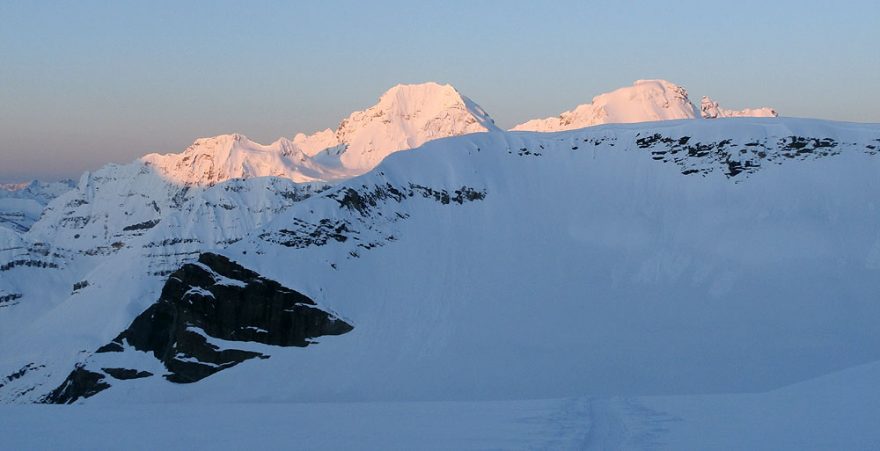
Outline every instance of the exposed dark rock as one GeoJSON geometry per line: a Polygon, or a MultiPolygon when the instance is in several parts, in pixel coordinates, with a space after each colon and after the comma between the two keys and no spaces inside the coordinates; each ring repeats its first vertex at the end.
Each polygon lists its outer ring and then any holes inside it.
{"type": "Polygon", "coordinates": [[[74,283],[73,287],[73,291],[76,291],[85,288],[89,286],[89,282],[86,280],[85,280],[78,282],[74,283]]]}
{"type": "Polygon", "coordinates": [[[60,224],[62,227],[78,229],[83,228],[91,221],[91,217],[85,216],[72,216],[61,219],[60,224]]]}
{"type": "MultiPolygon", "coordinates": [[[[361,230],[372,228],[365,218],[383,216],[382,212],[375,209],[382,202],[388,203],[392,202],[401,203],[409,199],[420,197],[433,200],[444,205],[452,203],[459,204],[485,199],[486,191],[464,186],[451,192],[444,189],[438,189],[410,183],[405,187],[396,187],[389,183],[371,186],[362,185],[360,189],[345,188],[326,196],[339,202],[339,207],[359,214],[348,219],[322,219],[316,224],[294,218],[290,227],[260,234],[259,238],[265,241],[293,248],[304,248],[323,245],[333,242],[343,243],[350,240],[356,242],[362,239],[361,230]]],[[[351,246],[369,249],[384,245],[382,241],[373,240],[369,243],[356,243],[351,246]]],[[[407,219],[409,214],[393,211],[393,216],[384,216],[391,222],[407,219]]],[[[395,241],[394,236],[382,238],[386,241],[395,241]]],[[[350,251],[351,257],[357,257],[356,252],[350,251]]]]}
{"type": "Polygon", "coordinates": [[[45,367],[45,365],[38,365],[34,363],[30,363],[16,371],[4,377],[0,382],[0,388],[4,387],[7,384],[22,377],[29,372],[40,369],[45,367]]]}
{"type": "Polygon", "coordinates": [[[88,398],[110,387],[110,385],[105,380],[104,374],[87,370],[83,365],[77,365],[75,369],[71,372],[62,384],[43,398],[40,402],[54,404],[70,404],[81,398],[88,398]]]}
{"type": "Polygon", "coordinates": [[[149,377],[153,375],[153,374],[147,371],[140,371],[135,369],[121,368],[102,368],[102,371],[114,378],[120,380],[126,380],[142,378],[149,377]]]}
{"type": "Polygon", "coordinates": [[[125,231],[129,231],[144,230],[150,229],[156,226],[160,221],[159,219],[155,219],[147,221],[127,226],[126,226],[121,230],[125,231]]]}
{"type": "Polygon", "coordinates": [[[328,219],[321,219],[318,224],[314,224],[294,218],[294,224],[298,228],[282,229],[272,233],[263,233],[259,238],[289,247],[298,248],[304,248],[312,246],[323,246],[332,240],[338,242],[344,242],[348,240],[351,235],[355,235],[358,233],[351,231],[350,224],[346,221],[332,221],[328,219]]]}
{"type": "MultiPolygon", "coordinates": [[[[539,152],[534,152],[525,147],[519,149],[517,154],[520,156],[540,156],[543,154],[539,152]]],[[[573,146],[572,150],[576,150],[578,148],[573,146]]]]}
{"type": "Polygon", "coordinates": [[[319,309],[311,299],[274,281],[266,279],[222,256],[206,253],[200,255],[198,263],[187,264],[171,275],[162,290],[161,298],[133,321],[131,325],[108,345],[101,348],[97,352],[116,352],[125,343],[140,351],[152,352],[171,373],[165,376],[169,381],[184,383],[197,381],[212,374],[254,357],[264,357],[262,353],[233,349],[222,349],[209,341],[211,337],[229,341],[250,341],[271,345],[304,347],[312,343],[310,339],[325,335],[339,335],[352,330],[352,326],[334,315],[319,309]]]}
{"type": "Polygon", "coordinates": [[[163,247],[172,246],[180,244],[198,243],[200,240],[193,238],[170,238],[160,241],[152,241],[143,245],[142,247],[145,248],[163,247]]]}
{"type": "Polygon", "coordinates": [[[23,266],[28,267],[45,268],[49,268],[56,269],[59,267],[56,263],[30,259],[19,259],[0,265],[0,271],[7,271],[16,267],[23,266]]]}
{"type": "Polygon", "coordinates": [[[436,189],[411,183],[405,188],[399,187],[387,183],[383,185],[375,185],[371,188],[365,185],[361,189],[347,188],[339,192],[327,196],[339,202],[340,207],[359,212],[361,216],[369,216],[373,207],[377,206],[380,201],[391,200],[399,203],[407,199],[419,195],[424,198],[431,198],[443,204],[454,202],[460,204],[466,201],[483,200],[486,195],[486,191],[464,186],[455,190],[453,195],[444,189],[436,189]]]}
{"type": "Polygon", "coordinates": [[[729,139],[710,142],[691,142],[691,138],[687,136],[676,138],[664,136],[658,132],[649,136],[637,138],[634,144],[641,149],[651,149],[652,160],[675,163],[682,168],[682,174],[706,174],[718,169],[730,178],[757,171],[763,162],[781,158],[800,159],[825,157],[839,153],[837,142],[830,138],[819,138],[792,136],[781,138],[777,142],[769,144],[765,141],[754,141],[745,143],[740,146],[729,139]]]}
{"type": "Polygon", "coordinates": [[[115,342],[111,342],[98,348],[96,352],[97,353],[120,352],[124,352],[124,347],[120,344],[115,342]]]}
{"type": "Polygon", "coordinates": [[[4,307],[8,307],[17,304],[17,302],[12,302],[21,298],[23,294],[17,293],[8,294],[0,295],[0,308],[4,307]]]}

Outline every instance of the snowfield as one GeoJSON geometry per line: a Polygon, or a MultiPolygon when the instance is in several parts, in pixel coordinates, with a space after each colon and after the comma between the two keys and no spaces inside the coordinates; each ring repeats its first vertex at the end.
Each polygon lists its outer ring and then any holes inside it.
{"type": "Polygon", "coordinates": [[[604,450],[683,449],[819,450],[836,449],[866,450],[880,448],[880,432],[875,423],[880,414],[880,396],[875,388],[880,374],[880,365],[873,363],[769,392],[749,394],[701,395],[663,397],[586,397],[548,400],[425,402],[204,404],[191,403],[61,407],[55,406],[0,406],[0,420],[4,426],[3,449],[72,449],[111,450],[120,448],[150,450],[186,447],[201,449],[287,448],[319,450],[354,449],[374,450],[409,449],[465,450],[512,449],[604,450]]]}
{"type": "Polygon", "coordinates": [[[130,447],[270,447],[401,449],[870,449],[878,446],[879,397],[872,388],[880,370],[880,202],[880,125],[771,117],[742,117],[704,101],[718,116],[705,121],[680,87],[658,80],[604,96],[605,111],[631,112],[675,101],[693,116],[676,120],[605,125],[546,133],[498,130],[483,110],[449,86],[396,86],[376,106],[353,115],[336,130],[262,146],[236,134],[201,140],[181,154],[154,156],[84,174],[75,188],[56,196],[26,230],[0,227],[0,403],[3,447],[52,449],[130,447]],[[73,403],[75,408],[27,405],[34,403],[73,403]]]}

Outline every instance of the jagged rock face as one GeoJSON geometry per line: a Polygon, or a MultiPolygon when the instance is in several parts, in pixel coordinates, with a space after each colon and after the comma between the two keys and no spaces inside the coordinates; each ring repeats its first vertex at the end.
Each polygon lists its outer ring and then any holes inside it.
{"type": "MultiPolygon", "coordinates": [[[[269,358],[264,353],[235,349],[223,349],[211,340],[254,342],[270,345],[305,347],[314,343],[314,338],[326,335],[340,335],[351,331],[353,327],[336,316],[320,309],[309,297],[284,287],[217,254],[206,253],[201,255],[196,263],[186,264],[168,278],[159,300],[136,318],[129,327],[108,344],[98,349],[97,354],[124,352],[126,346],[153,354],[170,372],[163,376],[173,383],[192,383],[251,358],[269,358]]],[[[106,376],[121,380],[150,377],[153,373],[128,368],[102,367],[100,371],[87,369],[88,362],[78,366],[61,385],[43,400],[49,403],[70,403],[111,387],[106,376]]]]}
{"type": "Polygon", "coordinates": [[[85,369],[82,365],[77,365],[64,382],[64,383],[47,395],[43,400],[44,403],[59,404],[70,404],[81,398],[88,398],[110,387],[110,385],[103,374],[85,369]]]}
{"type": "Polygon", "coordinates": [[[339,335],[350,331],[352,327],[335,316],[317,308],[311,299],[242,267],[219,255],[206,253],[201,255],[197,263],[187,264],[170,276],[162,292],[160,300],[135,319],[129,328],[113,341],[117,344],[129,344],[138,350],[152,352],[172,373],[165,377],[174,382],[194,382],[216,372],[251,358],[264,356],[259,353],[232,349],[220,350],[209,342],[206,336],[232,341],[249,341],[272,345],[306,347],[312,338],[327,335],[339,335]]]}

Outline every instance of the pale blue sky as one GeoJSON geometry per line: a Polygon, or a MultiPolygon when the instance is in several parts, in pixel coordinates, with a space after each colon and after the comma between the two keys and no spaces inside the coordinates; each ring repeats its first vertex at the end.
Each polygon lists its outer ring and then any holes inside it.
{"type": "Polygon", "coordinates": [[[180,151],[198,137],[238,131],[260,142],[334,126],[352,111],[372,105],[383,91],[396,84],[433,80],[451,84],[483,106],[505,128],[528,119],[558,114],[599,94],[643,78],[664,78],[687,87],[693,100],[708,94],[727,107],[774,106],[784,115],[880,123],[880,1],[670,1],[660,2],[588,1],[526,2],[453,1],[434,2],[154,1],[0,1],[0,181],[73,176],[108,162],[127,162],[145,153],[180,151]]]}

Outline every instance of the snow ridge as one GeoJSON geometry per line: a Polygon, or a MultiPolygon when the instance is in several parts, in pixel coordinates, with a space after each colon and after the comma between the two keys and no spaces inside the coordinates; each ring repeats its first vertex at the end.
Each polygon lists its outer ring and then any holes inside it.
{"type": "Polygon", "coordinates": [[[701,100],[701,117],[707,119],[734,117],[778,117],[778,113],[773,109],[768,107],[756,108],[748,108],[741,110],[730,110],[719,107],[719,104],[706,95],[701,100]]]}
{"type": "Polygon", "coordinates": [[[57,182],[43,182],[34,180],[34,181],[16,184],[6,184],[0,185],[0,228],[6,228],[18,232],[26,232],[40,217],[44,208],[50,201],[71,189],[76,184],[71,180],[64,180],[57,182]]]}
{"type": "Polygon", "coordinates": [[[529,131],[548,132],[577,129],[585,127],[611,123],[631,123],[686,119],[751,116],[764,117],[777,117],[776,111],[769,108],[749,109],[740,111],[720,110],[717,103],[707,104],[704,97],[702,111],[698,110],[690,100],[686,89],[680,86],[665,80],[639,80],[629,87],[625,87],[594,97],[591,103],[579,105],[575,109],[561,113],[558,117],[531,120],[513,127],[511,131],[529,131]]]}

